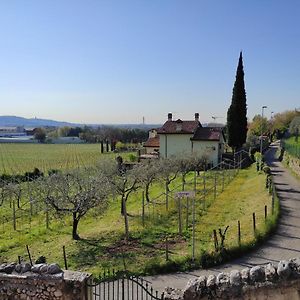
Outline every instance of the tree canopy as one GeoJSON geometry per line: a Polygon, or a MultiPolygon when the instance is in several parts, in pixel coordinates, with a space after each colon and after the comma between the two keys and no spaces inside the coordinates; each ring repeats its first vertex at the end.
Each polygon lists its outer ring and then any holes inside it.
{"type": "Polygon", "coordinates": [[[247,111],[246,96],[244,80],[243,60],[242,56],[242,52],[240,52],[240,55],[236,75],[236,79],[234,84],[232,97],[232,101],[227,113],[227,124],[228,142],[229,146],[235,149],[240,148],[244,144],[246,140],[247,130],[247,111]]]}

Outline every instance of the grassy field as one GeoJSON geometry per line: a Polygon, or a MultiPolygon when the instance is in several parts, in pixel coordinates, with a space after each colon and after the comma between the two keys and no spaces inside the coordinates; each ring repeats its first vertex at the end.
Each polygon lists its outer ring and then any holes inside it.
{"type": "Polygon", "coordinates": [[[32,171],[35,167],[45,172],[51,169],[70,169],[85,166],[87,167],[92,165],[104,156],[110,156],[114,157],[118,154],[108,153],[101,154],[99,144],[21,144],[17,144],[9,143],[11,144],[0,143],[0,174],[6,173],[7,174],[19,174],[28,171],[32,171]]]}
{"type": "MultiPolygon", "coordinates": [[[[178,235],[178,202],[173,198],[174,194],[170,194],[170,200],[168,213],[163,204],[163,197],[156,197],[162,192],[163,186],[158,182],[151,188],[151,198],[156,200],[150,205],[146,205],[145,225],[142,224],[141,211],[141,192],[136,192],[130,199],[128,204],[129,222],[131,238],[127,244],[123,241],[124,221],[120,214],[120,199],[112,199],[109,208],[104,214],[100,214],[96,209],[90,212],[79,224],[79,233],[82,239],[78,241],[71,240],[71,221],[68,217],[61,220],[53,215],[50,222],[50,229],[45,229],[45,214],[40,214],[32,217],[30,223],[22,224],[22,216],[17,225],[17,231],[13,231],[11,222],[0,223],[0,261],[16,261],[19,255],[26,259],[27,255],[25,246],[29,245],[34,260],[41,255],[45,255],[49,262],[57,262],[63,266],[62,246],[66,247],[69,269],[88,271],[97,274],[102,270],[109,268],[120,270],[127,269],[136,273],[152,273],[177,269],[186,269],[190,267],[192,237],[191,211],[186,208],[187,203],[183,199],[182,208],[183,230],[182,235],[178,235]],[[165,240],[168,236],[169,254],[169,262],[165,258],[165,240]]],[[[213,193],[207,194],[206,201],[200,201],[200,196],[203,191],[203,173],[197,179],[196,220],[196,257],[199,262],[204,253],[212,253],[214,248],[212,231],[222,229],[229,225],[225,243],[227,249],[237,247],[237,220],[241,222],[241,238],[242,244],[248,246],[255,243],[257,235],[264,233],[268,228],[264,219],[264,208],[267,204],[269,215],[271,210],[271,198],[265,188],[265,175],[257,173],[254,167],[242,171],[230,182],[228,175],[224,176],[225,188],[222,192],[221,183],[216,191],[218,195],[214,200],[213,193]],[[253,231],[252,218],[252,212],[256,212],[256,235],[253,231]]],[[[206,176],[207,189],[214,178],[214,171],[206,176]]],[[[188,179],[187,189],[191,189],[193,174],[188,179]]],[[[173,189],[181,183],[179,178],[173,185],[173,189]]],[[[12,210],[6,206],[7,211],[12,210]]]]}

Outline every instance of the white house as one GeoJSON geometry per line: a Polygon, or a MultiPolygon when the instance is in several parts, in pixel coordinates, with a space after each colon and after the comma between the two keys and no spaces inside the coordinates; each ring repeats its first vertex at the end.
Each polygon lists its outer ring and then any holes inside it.
{"type": "Polygon", "coordinates": [[[193,154],[194,153],[200,156],[204,155],[208,157],[208,162],[214,166],[218,164],[221,160],[224,149],[225,137],[222,129],[214,127],[202,127],[202,126],[199,120],[199,113],[195,113],[195,117],[194,120],[172,120],[172,114],[168,113],[168,119],[161,128],[156,131],[159,138],[159,156],[165,158],[175,155],[193,154]]]}

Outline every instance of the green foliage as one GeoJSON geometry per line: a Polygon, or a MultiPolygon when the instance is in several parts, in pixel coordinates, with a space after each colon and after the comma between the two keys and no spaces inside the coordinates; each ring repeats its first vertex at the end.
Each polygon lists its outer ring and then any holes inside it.
{"type": "Polygon", "coordinates": [[[275,134],[277,138],[282,138],[289,128],[292,121],[295,117],[300,116],[300,111],[294,110],[289,110],[284,112],[276,114],[275,114],[270,123],[271,123],[270,128],[271,126],[271,131],[275,134]]]}
{"type": "Polygon", "coordinates": [[[240,54],[239,61],[236,74],[236,79],[234,84],[232,97],[232,101],[227,113],[227,125],[228,139],[228,143],[231,147],[235,149],[239,148],[246,142],[247,128],[247,113],[246,96],[244,80],[244,72],[243,68],[242,51],[240,54]]]}
{"type": "Polygon", "coordinates": [[[266,135],[268,134],[268,122],[266,117],[262,118],[262,116],[260,115],[255,115],[249,127],[248,134],[254,135],[256,136],[260,136],[261,134],[266,135]]]}
{"type": "Polygon", "coordinates": [[[296,116],[291,122],[289,128],[290,133],[296,137],[300,136],[299,135],[300,129],[300,116],[296,116]]]}
{"type": "Polygon", "coordinates": [[[38,128],[35,130],[34,137],[37,141],[41,143],[45,142],[46,138],[46,133],[44,129],[42,128],[38,128]]]}
{"type": "Polygon", "coordinates": [[[300,159],[300,146],[298,142],[292,137],[283,141],[284,149],[288,154],[292,156],[300,159]]]}
{"type": "Polygon", "coordinates": [[[254,157],[257,162],[260,162],[262,160],[262,156],[260,152],[255,152],[254,157]]]}
{"type": "MultiPolygon", "coordinates": [[[[196,240],[196,262],[191,261],[191,227],[184,228],[182,237],[178,235],[178,218],[176,202],[170,198],[169,209],[167,213],[164,205],[159,205],[157,196],[162,194],[165,188],[164,182],[156,181],[151,185],[150,198],[153,202],[145,205],[146,216],[144,228],[141,219],[141,191],[134,192],[128,200],[127,207],[129,215],[131,232],[129,241],[124,244],[123,221],[120,215],[120,203],[119,198],[110,199],[109,206],[105,215],[101,215],[101,211],[95,208],[87,213],[80,223],[79,231],[83,239],[75,242],[71,239],[72,225],[72,218],[67,216],[63,219],[59,219],[51,213],[50,229],[46,230],[44,213],[32,215],[30,224],[19,222],[25,219],[18,219],[18,227],[21,231],[12,231],[10,221],[0,228],[1,242],[0,248],[1,256],[1,261],[14,259],[19,255],[26,256],[26,250],[25,245],[29,243],[33,258],[44,255],[49,262],[57,262],[63,265],[62,245],[66,245],[69,269],[88,271],[98,274],[100,270],[111,268],[123,270],[124,266],[137,274],[150,274],[180,270],[184,271],[202,265],[217,264],[229,257],[222,252],[215,253],[211,236],[213,229],[229,227],[225,243],[226,250],[232,257],[242,253],[242,251],[230,254],[232,250],[237,248],[236,228],[236,220],[240,220],[242,228],[242,250],[244,245],[255,245],[257,238],[253,236],[251,218],[253,210],[257,213],[257,227],[261,237],[266,231],[264,216],[264,205],[270,206],[270,198],[265,189],[264,182],[265,174],[256,173],[253,167],[247,170],[240,170],[237,176],[231,183],[227,182],[231,169],[225,177],[225,189],[222,193],[222,177],[218,178],[217,199],[213,200],[212,192],[206,193],[206,204],[204,209],[200,201],[196,201],[197,207],[196,240]],[[165,262],[164,242],[167,235],[170,241],[170,260],[165,262]]],[[[216,172],[206,172],[206,185],[207,191],[212,189],[216,172]]],[[[174,196],[174,192],[181,188],[181,179],[179,176],[170,186],[170,196],[174,196]]],[[[186,175],[186,186],[188,190],[193,188],[193,173],[186,175]]],[[[11,210],[8,203],[0,208],[0,215],[11,215],[11,210]]],[[[202,191],[202,171],[197,179],[198,200],[202,191]]],[[[22,207],[23,216],[26,207],[22,207]]],[[[24,200],[28,197],[25,193],[24,200]]],[[[218,176],[222,176],[221,170],[218,176]]]]}

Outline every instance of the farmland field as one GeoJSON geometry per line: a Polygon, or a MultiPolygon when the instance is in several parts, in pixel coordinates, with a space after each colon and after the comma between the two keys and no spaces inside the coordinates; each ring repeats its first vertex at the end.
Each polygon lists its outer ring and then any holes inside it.
{"type": "MultiPolygon", "coordinates": [[[[56,214],[50,212],[48,229],[46,225],[46,209],[33,206],[31,213],[27,206],[28,201],[24,200],[24,205],[17,210],[16,230],[13,229],[13,208],[9,202],[0,207],[0,263],[4,261],[16,261],[19,255],[27,260],[26,244],[30,247],[31,253],[34,259],[44,254],[49,262],[57,262],[63,267],[62,246],[66,247],[69,269],[89,271],[96,275],[107,268],[114,268],[118,270],[127,269],[136,273],[157,273],[174,266],[186,269],[191,258],[192,242],[191,222],[192,216],[191,205],[186,198],[182,200],[182,234],[178,234],[178,201],[174,196],[176,191],[181,191],[181,180],[179,177],[172,185],[169,197],[169,207],[167,211],[164,203],[165,197],[162,193],[164,186],[162,182],[157,181],[151,188],[151,202],[144,206],[145,215],[143,224],[142,211],[143,211],[141,190],[134,192],[128,201],[128,209],[130,232],[130,239],[128,243],[124,243],[124,219],[120,213],[120,199],[113,197],[105,214],[97,208],[90,211],[82,220],[79,226],[80,241],[71,240],[72,222],[70,217],[58,218],[56,214]],[[166,261],[165,245],[166,237],[168,237],[169,249],[169,261],[166,261]]],[[[250,169],[242,170],[234,177],[236,170],[228,170],[226,174],[221,171],[208,172],[205,176],[206,188],[212,192],[205,192],[205,201],[203,201],[203,173],[196,178],[193,173],[187,176],[186,190],[190,190],[194,187],[193,178],[196,179],[196,223],[195,252],[198,262],[203,253],[212,253],[214,249],[212,231],[229,227],[224,245],[229,248],[237,247],[237,219],[241,225],[241,244],[247,246],[255,243],[256,237],[253,232],[252,221],[252,212],[256,213],[257,234],[264,234],[267,230],[267,224],[264,218],[264,206],[268,206],[268,215],[271,215],[271,198],[265,187],[265,174],[257,173],[253,165],[250,169]],[[213,181],[218,183],[214,191],[213,181]]]]}
{"type": "Polygon", "coordinates": [[[46,172],[51,169],[71,169],[84,166],[87,167],[96,163],[101,157],[108,156],[114,157],[118,154],[108,153],[101,154],[99,144],[21,144],[10,144],[0,143],[0,174],[18,174],[33,170],[33,168],[37,168],[44,172],[46,172]]]}

